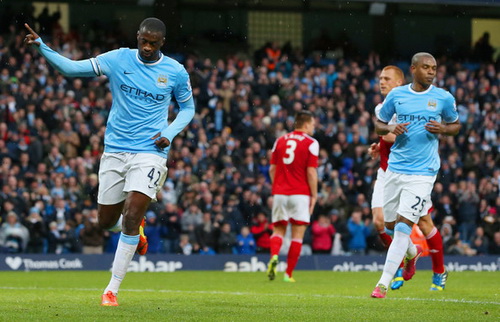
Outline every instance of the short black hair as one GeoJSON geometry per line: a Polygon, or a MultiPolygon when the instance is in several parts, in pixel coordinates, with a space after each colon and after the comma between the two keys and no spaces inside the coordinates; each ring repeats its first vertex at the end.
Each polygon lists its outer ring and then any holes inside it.
{"type": "Polygon", "coordinates": [[[422,58],[426,57],[430,58],[435,59],[434,56],[429,53],[425,52],[418,52],[420,53],[416,53],[412,58],[411,63],[412,66],[416,66],[420,63],[422,58]]]}
{"type": "Polygon", "coordinates": [[[144,30],[152,32],[157,32],[161,33],[164,38],[166,34],[166,27],[164,23],[159,19],[158,18],[150,17],[151,18],[147,18],[142,21],[139,27],[139,31],[144,30]]]}

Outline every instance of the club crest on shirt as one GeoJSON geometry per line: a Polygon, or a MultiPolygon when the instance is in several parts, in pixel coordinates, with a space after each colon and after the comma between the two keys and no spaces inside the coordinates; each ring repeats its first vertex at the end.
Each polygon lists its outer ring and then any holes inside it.
{"type": "Polygon", "coordinates": [[[430,110],[434,110],[432,111],[436,110],[437,106],[437,101],[433,99],[429,99],[427,109],[430,110]]]}
{"type": "Polygon", "coordinates": [[[167,86],[167,76],[162,74],[159,74],[157,78],[157,87],[162,88],[166,88],[167,86]]]}

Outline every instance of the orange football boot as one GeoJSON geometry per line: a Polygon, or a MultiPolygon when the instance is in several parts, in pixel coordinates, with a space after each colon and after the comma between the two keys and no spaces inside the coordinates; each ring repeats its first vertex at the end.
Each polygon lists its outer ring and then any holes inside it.
{"type": "Polygon", "coordinates": [[[145,220],[144,217],[139,228],[139,234],[140,232],[138,247],[137,245],[137,250],[136,250],[139,255],[144,255],[147,253],[148,247],[148,243],[146,235],[144,233],[145,220]]]}
{"type": "Polygon", "coordinates": [[[106,292],[108,293],[102,295],[102,299],[101,306],[117,306],[120,304],[118,304],[116,295],[111,291],[106,292]]]}

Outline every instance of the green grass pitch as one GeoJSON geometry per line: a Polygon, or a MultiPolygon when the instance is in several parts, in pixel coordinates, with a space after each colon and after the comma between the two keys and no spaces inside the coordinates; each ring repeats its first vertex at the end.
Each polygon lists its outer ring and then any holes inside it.
{"type": "Polygon", "coordinates": [[[386,299],[374,299],[369,296],[380,276],[380,272],[359,272],[297,271],[294,275],[298,283],[283,283],[281,273],[274,282],[268,281],[265,273],[230,273],[207,271],[186,271],[171,273],[129,273],[123,283],[118,298],[120,307],[100,307],[100,296],[110,277],[110,272],[0,272],[0,321],[131,321],[135,320],[152,321],[362,321],[370,320],[387,321],[407,320],[412,321],[500,321],[500,272],[451,272],[446,290],[442,292],[430,292],[431,271],[420,271],[398,291],[389,291],[386,299]]]}

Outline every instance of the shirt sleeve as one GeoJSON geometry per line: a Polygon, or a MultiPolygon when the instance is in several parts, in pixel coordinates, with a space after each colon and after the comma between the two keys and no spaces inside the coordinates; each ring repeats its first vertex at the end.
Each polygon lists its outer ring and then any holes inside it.
{"type": "Polygon", "coordinates": [[[171,142],[178,133],[179,133],[190,123],[194,116],[195,112],[195,108],[190,82],[189,75],[183,67],[179,71],[177,77],[175,86],[173,92],[178,104],[179,104],[180,110],[176,117],[174,121],[170,124],[162,131],[161,136],[167,138],[171,142]]]}
{"type": "Polygon", "coordinates": [[[312,167],[317,168],[318,166],[319,146],[319,145],[318,141],[315,140],[310,144],[309,149],[310,155],[309,155],[307,167],[312,167]]]}
{"type": "Polygon", "coordinates": [[[377,117],[379,120],[385,123],[389,123],[395,113],[394,99],[394,95],[392,90],[387,96],[383,103],[382,107],[377,117]]]}
{"type": "Polygon", "coordinates": [[[92,65],[96,72],[98,76],[104,75],[109,76],[113,70],[116,70],[120,61],[118,58],[120,51],[124,49],[122,48],[114,50],[98,55],[95,59],[91,59],[92,65]]]}
{"type": "Polygon", "coordinates": [[[190,82],[189,76],[186,70],[182,67],[178,74],[178,78],[176,81],[176,85],[174,90],[174,94],[177,101],[178,102],[184,102],[188,100],[192,97],[192,90],[190,82]]]}
{"type": "Polygon", "coordinates": [[[458,120],[458,114],[455,100],[453,96],[449,93],[447,93],[447,95],[445,99],[445,103],[442,111],[443,121],[446,123],[452,123],[458,120]]]}
{"type": "Polygon", "coordinates": [[[92,64],[91,59],[76,61],[67,58],[61,55],[55,51],[45,44],[41,38],[36,39],[41,45],[36,46],[37,50],[41,55],[45,57],[48,62],[58,71],[65,76],[72,77],[91,77],[98,76],[92,64]]]}
{"type": "Polygon", "coordinates": [[[195,112],[195,108],[190,82],[189,76],[185,69],[182,67],[179,72],[176,80],[176,84],[174,88],[174,95],[180,107],[180,110],[176,117],[174,121],[170,124],[162,131],[161,136],[167,138],[171,142],[178,133],[179,133],[190,123],[194,116],[195,112]]]}
{"type": "Polygon", "coordinates": [[[276,164],[276,156],[275,158],[276,153],[275,153],[279,138],[274,142],[272,149],[271,159],[270,164],[276,164]]]}

